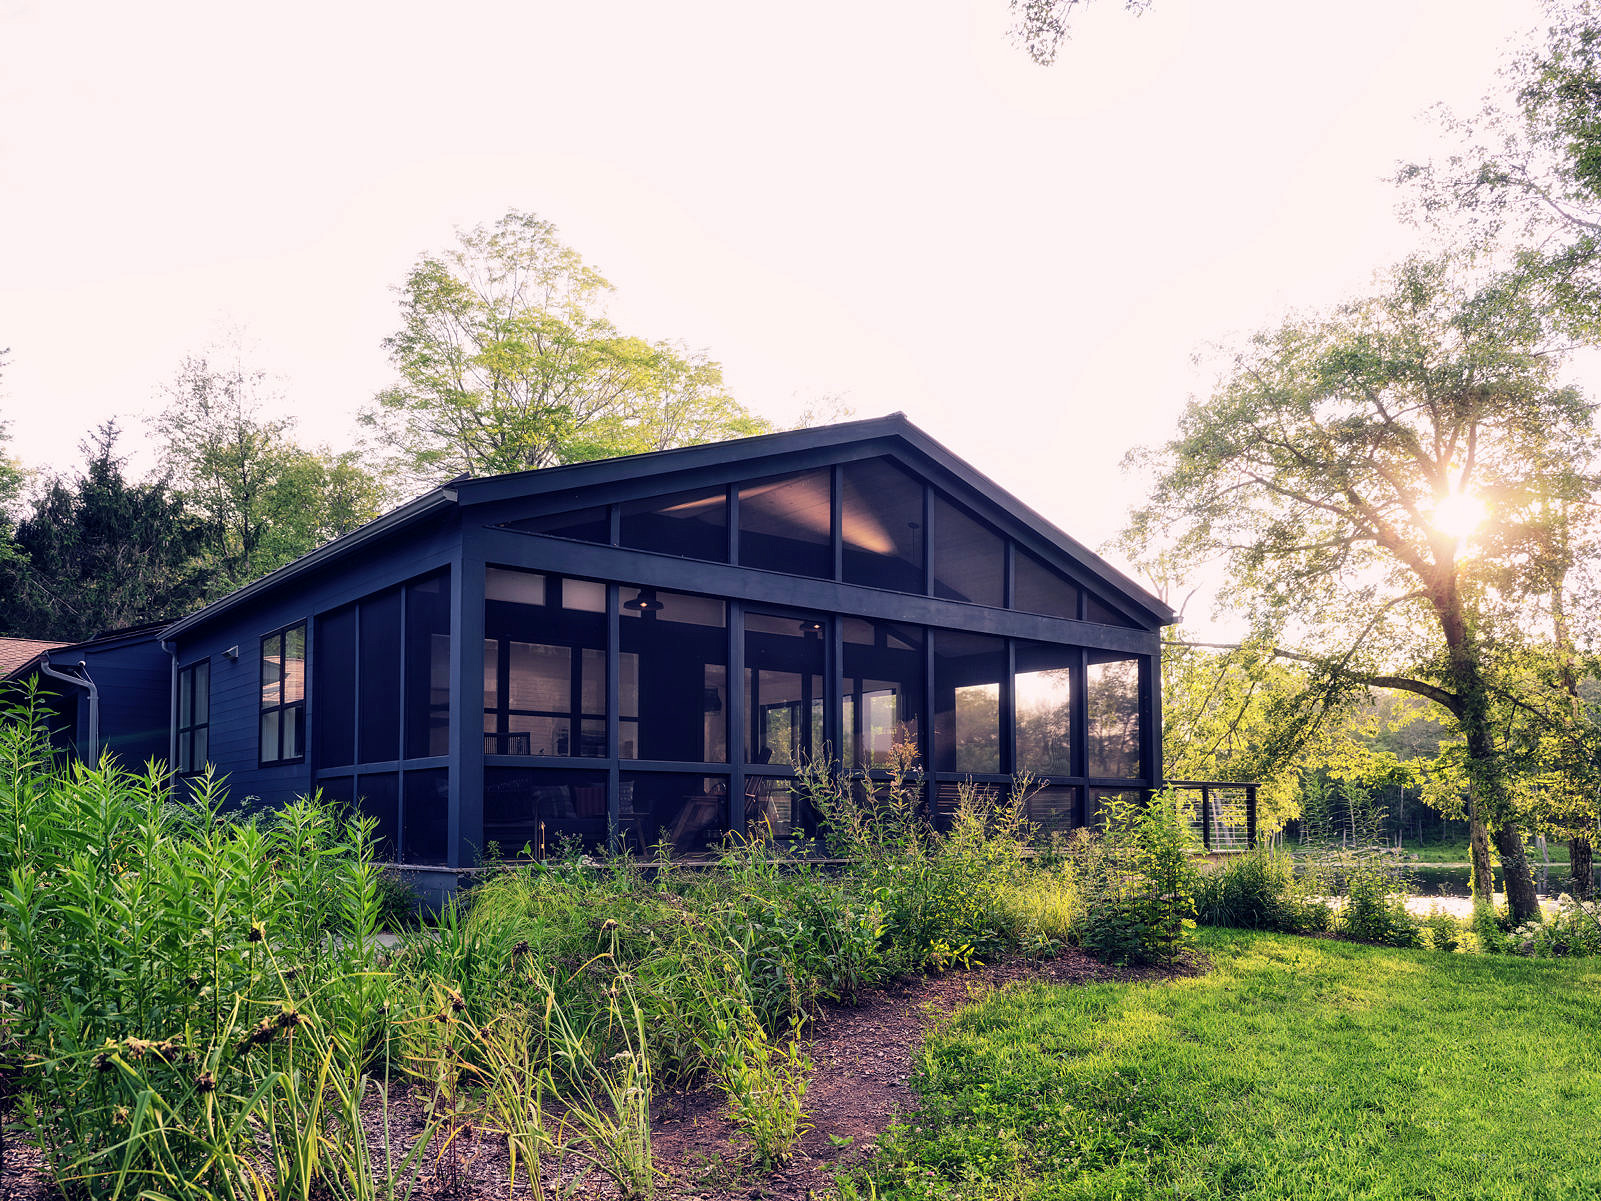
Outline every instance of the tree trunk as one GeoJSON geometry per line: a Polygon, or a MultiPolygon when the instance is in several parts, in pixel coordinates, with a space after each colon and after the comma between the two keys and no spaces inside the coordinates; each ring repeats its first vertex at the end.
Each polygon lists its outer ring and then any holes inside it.
{"type": "Polygon", "coordinates": [[[1594,871],[1592,849],[1592,844],[1588,835],[1575,835],[1569,842],[1571,886],[1571,895],[1580,900],[1590,900],[1594,893],[1594,871]]]}
{"type": "Polygon", "coordinates": [[[1510,916],[1514,925],[1539,918],[1540,910],[1532,873],[1520,831],[1514,822],[1506,821],[1496,825],[1494,832],[1495,843],[1501,859],[1510,916]]]}
{"type": "Polygon", "coordinates": [[[1492,905],[1494,890],[1493,873],[1488,832],[1479,814],[1476,802],[1470,802],[1471,893],[1475,905],[1492,905]]]}

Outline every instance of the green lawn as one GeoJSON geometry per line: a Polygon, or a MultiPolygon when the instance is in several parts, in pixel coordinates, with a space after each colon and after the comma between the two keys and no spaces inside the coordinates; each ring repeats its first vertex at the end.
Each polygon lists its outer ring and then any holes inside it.
{"type": "MultiPolygon", "coordinates": [[[[1409,860],[1425,863],[1466,863],[1471,861],[1471,846],[1467,839],[1445,843],[1406,843],[1403,848],[1404,857],[1409,860]]],[[[1547,848],[1551,863],[1566,868],[1569,862],[1569,851],[1565,841],[1550,841],[1547,848]]],[[[1532,845],[1526,848],[1530,862],[1538,869],[1541,861],[1537,848],[1532,845]]],[[[1492,859],[1499,866],[1499,856],[1492,850],[1492,859]]]]}
{"type": "MultiPolygon", "coordinates": [[[[871,1182],[880,1197],[1204,1198],[1601,1198],[1601,961],[1530,961],[1381,949],[1287,936],[1203,932],[1202,947],[1216,962],[1207,975],[1165,984],[1011,988],[964,1010],[929,1038],[920,1082],[924,1108],[918,1124],[883,1139],[871,1182]]],[[[860,1178],[845,1189],[869,1195],[860,1178]]]]}

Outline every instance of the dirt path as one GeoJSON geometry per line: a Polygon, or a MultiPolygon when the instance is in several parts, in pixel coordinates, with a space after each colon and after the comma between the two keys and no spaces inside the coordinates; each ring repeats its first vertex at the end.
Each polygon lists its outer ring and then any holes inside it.
{"type": "MultiPolygon", "coordinates": [[[[861,1161],[897,1116],[916,1105],[908,1085],[927,1030],[955,1009],[1003,985],[1023,979],[1065,984],[1164,977],[1172,972],[1110,968],[1075,950],[1049,960],[1008,960],[975,969],[910,980],[865,995],[857,1006],[830,1006],[810,1028],[809,1054],[815,1064],[804,1108],[811,1124],[791,1165],[775,1173],[760,1172],[724,1114],[721,1097],[707,1088],[661,1094],[653,1112],[653,1152],[661,1175],[657,1196],[688,1201],[719,1201],[723,1199],[797,1201],[833,1193],[833,1167],[861,1161]]],[[[504,1197],[511,1193],[504,1141],[470,1130],[463,1132],[451,1154],[433,1166],[413,1197],[418,1201],[504,1197]]],[[[60,1195],[49,1188],[38,1153],[8,1137],[0,1167],[0,1201],[42,1201],[60,1195]]],[[[396,1141],[409,1142],[421,1127],[416,1099],[396,1098],[391,1114],[396,1141]]],[[[582,1191],[588,1198],[615,1195],[609,1186],[593,1180],[582,1191]]],[[[1177,974],[1194,974],[1194,965],[1180,965],[1177,974]]],[[[368,1123],[372,1135],[378,1133],[376,1112],[368,1123]]],[[[521,1178],[515,1194],[527,1194],[521,1178]]]]}

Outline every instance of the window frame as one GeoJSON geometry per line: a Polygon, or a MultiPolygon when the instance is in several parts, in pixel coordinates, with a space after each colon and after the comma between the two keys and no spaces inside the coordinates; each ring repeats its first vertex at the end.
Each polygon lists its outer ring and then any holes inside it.
{"type": "Polygon", "coordinates": [[[284,766],[304,763],[306,759],[306,731],[310,728],[304,718],[310,679],[309,670],[303,666],[301,695],[298,700],[288,701],[283,700],[286,673],[284,663],[288,635],[298,629],[301,633],[303,663],[310,659],[309,632],[309,619],[301,618],[260,637],[258,657],[257,696],[262,699],[262,668],[267,661],[269,644],[276,642],[279,668],[277,704],[270,704],[260,698],[256,723],[259,768],[284,766]],[[285,715],[292,715],[296,710],[300,712],[302,734],[297,756],[283,757],[285,715]],[[261,721],[267,713],[278,713],[276,757],[268,757],[262,744],[261,721]]]}
{"type": "Polygon", "coordinates": [[[178,696],[174,723],[175,735],[175,775],[186,778],[204,774],[209,757],[211,658],[207,656],[178,669],[177,678],[178,696]],[[205,667],[206,685],[206,721],[195,722],[195,679],[200,667],[205,667]],[[197,766],[193,762],[193,735],[199,729],[207,730],[208,759],[197,766]],[[190,723],[186,725],[182,723],[183,704],[186,688],[189,703],[190,723]],[[187,761],[183,753],[186,734],[189,738],[187,761]]]}

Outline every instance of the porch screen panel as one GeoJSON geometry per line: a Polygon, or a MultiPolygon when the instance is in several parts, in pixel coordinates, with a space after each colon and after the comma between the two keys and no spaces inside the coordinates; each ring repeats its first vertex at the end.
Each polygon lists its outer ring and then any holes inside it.
{"type": "Polygon", "coordinates": [[[624,585],[620,593],[620,621],[622,694],[620,711],[624,757],[663,761],[721,763],[727,760],[728,694],[726,612],[723,600],[624,585]]]}
{"type": "Polygon", "coordinates": [[[795,765],[822,754],[825,702],[824,682],[826,655],[824,636],[827,626],[821,618],[763,614],[746,611],[744,625],[746,748],[749,763],[795,765]]]}
{"type": "Polygon", "coordinates": [[[867,768],[889,767],[894,743],[918,745],[921,738],[924,682],[923,633],[918,627],[848,617],[842,620],[843,664],[842,718],[843,758],[846,765],[867,768]]]}
{"type": "Polygon", "coordinates": [[[1086,704],[1088,724],[1088,775],[1096,778],[1135,779],[1141,777],[1141,697],[1140,664],[1137,658],[1104,656],[1092,651],[1086,677],[1086,704]]]}
{"type": "Polygon", "coordinates": [[[985,774],[1001,772],[1001,727],[1000,714],[1002,683],[1006,673],[1006,645],[1002,638],[940,630],[932,632],[935,670],[935,707],[932,757],[935,771],[985,774]]]}
{"type": "Polygon", "coordinates": [[[654,773],[625,773],[621,780],[619,834],[625,848],[643,854],[663,843],[674,856],[705,856],[717,852],[728,829],[729,798],[727,777],[660,772],[654,773]]]}
{"type": "Polygon", "coordinates": [[[843,572],[846,583],[919,594],[924,592],[923,484],[886,458],[847,463],[842,469],[843,483],[842,506],[843,572]]]}
{"type": "Polygon", "coordinates": [[[347,766],[355,762],[356,744],[356,608],[351,606],[318,617],[314,629],[314,713],[316,760],[319,767],[347,766]]]}
{"type": "Polygon", "coordinates": [[[620,544],[628,548],[725,563],[728,556],[728,506],[726,488],[718,487],[623,503],[620,514],[620,544]]]}
{"type": "Polygon", "coordinates": [[[402,607],[401,590],[395,589],[360,602],[358,762],[367,763],[397,760],[401,757],[400,728],[402,685],[400,659],[397,649],[401,644],[402,607]]]}
{"type": "Polygon", "coordinates": [[[405,653],[406,675],[405,700],[405,754],[407,758],[448,755],[451,684],[450,667],[450,594],[448,571],[407,585],[405,607],[405,653]]]}
{"type": "Polygon", "coordinates": [[[743,485],[739,491],[739,564],[783,573],[833,578],[831,471],[820,469],[743,485]]]}
{"type": "Polygon", "coordinates": [[[1014,578],[1013,609],[1068,619],[1078,619],[1079,588],[1028,552],[1019,547],[1014,557],[1014,578]]]}
{"type": "Polygon", "coordinates": [[[486,770],[484,796],[484,835],[487,849],[496,849],[503,858],[545,858],[558,852],[564,842],[576,843],[587,852],[601,851],[607,844],[607,778],[605,773],[492,766],[486,770]]]}
{"type": "Polygon", "coordinates": [[[397,772],[387,772],[360,775],[355,784],[356,806],[360,813],[376,820],[375,840],[375,857],[382,862],[398,862],[400,850],[399,780],[397,772]]]}
{"type": "Polygon", "coordinates": [[[441,768],[408,771],[403,776],[402,844],[402,861],[410,864],[441,865],[448,861],[448,819],[449,811],[448,770],[441,768]]]}
{"type": "Polygon", "coordinates": [[[1016,650],[1016,674],[1014,682],[1014,705],[1016,736],[1017,771],[1044,777],[1073,775],[1072,751],[1072,674],[1079,652],[1073,648],[1034,643],[1018,643],[1016,650]]]}
{"type": "Polygon", "coordinates": [[[1005,562],[1005,541],[999,534],[936,492],[930,497],[931,540],[935,596],[998,608],[1004,606],[1005,562]]]}
{"type": "Polygon", "coordinates": [[[606,755],[605,658],[607,641],[604,585],[588,581],[490,567],[486,574],[484,666],[484,732],[486,753],[596,758],[606,755]]]}

